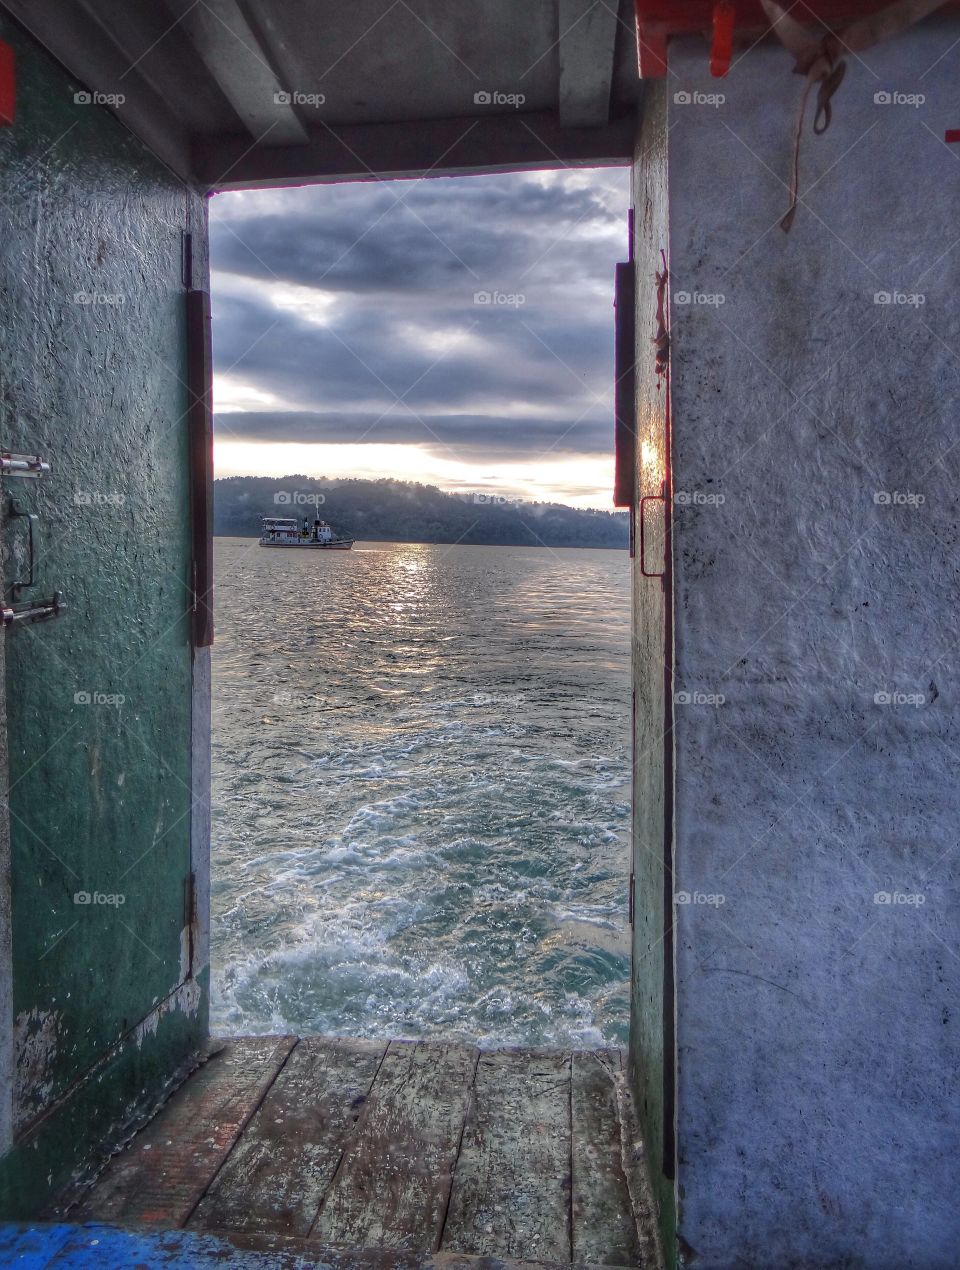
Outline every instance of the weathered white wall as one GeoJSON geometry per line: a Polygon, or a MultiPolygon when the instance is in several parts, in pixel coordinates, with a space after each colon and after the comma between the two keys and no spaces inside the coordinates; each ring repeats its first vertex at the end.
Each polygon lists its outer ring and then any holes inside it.
{"type": "Polygon", "coordinates": [[[709,79],[706,46],[699,40],[672,45],[668,116],[677,692],[676,723],[676,819],[679,1226],[681,1249],[696,1267],[955,1267],[958,1259],[960,1172],[958,879],[960,872],[960,716],[957,709],[960,441],[960,147],[944,145],[945,128],[960,128],[960,21],[929,23],[850,62],[826,136],[806,134],[800,163],[805,197],[790,236],[780,231],[800,81],[783,49],[769,42],[747,54],[724,82],[709,79]],[[921,105],[876,103],[875,93],[923,94],[921,105]],[[725,95],[720,106],[674,99],[681,92],[725,95]],[[879,291],[924,297],[912,303],[875,304],[879,291]],[[680,293],[723,297],[722,304],[682,303],[680,293]]]}

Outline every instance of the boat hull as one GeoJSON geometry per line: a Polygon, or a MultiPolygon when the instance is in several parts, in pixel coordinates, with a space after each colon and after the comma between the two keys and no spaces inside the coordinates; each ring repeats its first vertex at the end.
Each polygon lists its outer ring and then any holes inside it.
{"type": "Polygon", "coordinates": [[[312,541],[296,542],[261,541],[259,545],[266,548],[325,550],[348,550],[352,548],[355,540],[344,540],[325,543],[312,541]]]}

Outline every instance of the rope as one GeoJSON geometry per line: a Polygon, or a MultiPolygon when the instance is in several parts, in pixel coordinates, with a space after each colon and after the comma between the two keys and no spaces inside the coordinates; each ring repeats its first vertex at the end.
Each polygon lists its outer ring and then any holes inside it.
{"type": "Polygon", "coordinates": [[[793,158],[790,187],[790,205],[779,226],[789,233],[799,204],[799,161],[803,123],[809,96],[814,84],[818,85],[817,105],[813,126],[814,133],[821,136],[828,128],[832,118],[832,98],[844,78],[847,64],[840,55],[842,51],[856,53],[901,32],[941,7],[946,0],[896,0],[885,9],[858,20],[838,34],[829,32],[818,38],[812,35],[775,0],[761,0],[774,31],[795,60],[794,72],[806,76],[794,131],[793,158]]]}

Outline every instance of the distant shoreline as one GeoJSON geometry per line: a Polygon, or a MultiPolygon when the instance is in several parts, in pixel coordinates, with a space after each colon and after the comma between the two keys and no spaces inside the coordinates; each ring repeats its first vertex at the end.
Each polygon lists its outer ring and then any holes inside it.
{"type": "Polygon", "coordinates": [[[214,533],[219,536],[255,537],[259,535],[261,518],[269,516],[311,521],[316,517],[329,524],[335,536],[366,542],[418,543],[443,545],[528,546],[617,549],[629,547],[629,514],[621,509],[603,511],[572,508],[559,503],[526,502],[488,491],[453,494],[425,484],[393,479],[328,479],[291,475],[283,478],[251,477],[217,478],[214,483],[214,533]]]}

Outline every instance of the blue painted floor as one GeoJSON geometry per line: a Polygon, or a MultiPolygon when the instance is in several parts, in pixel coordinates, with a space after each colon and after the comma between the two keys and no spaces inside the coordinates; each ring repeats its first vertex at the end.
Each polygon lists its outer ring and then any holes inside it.
{"type": "MultiPolygon", "coordinates": [[[[383,1249],[336,1249],[275,1236],[251,1237],[196,1233],[179,1230],[124,1229],[98,1223],[53,1225],[2,1223],[0,1227],[0,1267],[17,1267],[21,1270],[150,1270],[386,1270],[522,1270],[530,1263],[508,1262],[492,1256],[477,1257],[452,1253],[417,1253],[383,1249]]],[[[537,1263],[537,1270],[550,1270],[551,1263],[537,1263]]]]}
{"type": "Polygon", "coordinates": [[[77,1267],[86,1270],[160,1270],[203,1270],[208,1267],[229,1270],[236,1266],[240,1270],[342,1270],[345,1261],[336,1252],[329,1259],[322,1248],[308,1254],[290,1248],[265,1250],[243,1249],[223,1237],[175,1230],[133,1231],[95,1224],[34,1226],[3,1223],[0,1227],[0,1266],[14,1266],[24,1270],[59,1270],[77,1267]]]}
{"type": "Polygon", "coordinates": [[[220,1237],[176,1231],[155,1231],[133,1232],[100,1225],[70,1225],[30,1226],[5,1224],[0,1227],[0,1266],[17,1266],[23,1270],[65,1270],[69,1267],[81,1267],[85,1270],[118,1270],[122,1267],[173,1270],[191,1270],[195,1267],[240,1267],[253,1269],[298,1266],[311,1267],[317,1264],[312,1257],[292,1259],[288,1254],[243,1251],[220,1237]]]}

